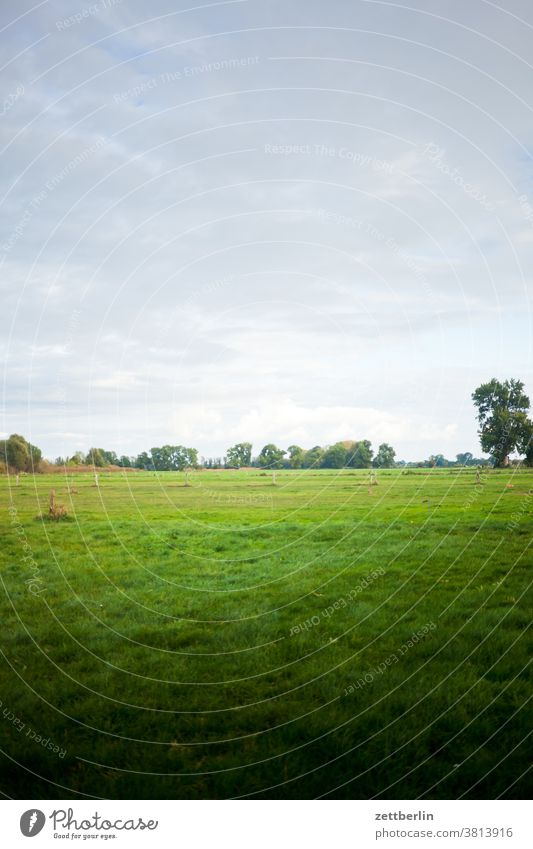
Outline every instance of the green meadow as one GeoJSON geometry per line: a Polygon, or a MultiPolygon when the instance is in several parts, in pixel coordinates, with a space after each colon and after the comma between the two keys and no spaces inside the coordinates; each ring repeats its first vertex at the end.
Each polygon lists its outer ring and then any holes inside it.
{"type": "Polygon", "coordinates": [[[278,472],[275,478],[259,470],[191,473],[101,473],[97,487],[91,474],[22,476],[0,479],[2,656],[0,690],[1,791],[9,798],[52,798],[526,798],[530,760],[529,642],[533,470],[487,470],[478,483],[473,468],[379,471],[374,487],[366,470],[278,472]],[[69,514],[60,522],[47,519],[50,489],[69,514]]]}

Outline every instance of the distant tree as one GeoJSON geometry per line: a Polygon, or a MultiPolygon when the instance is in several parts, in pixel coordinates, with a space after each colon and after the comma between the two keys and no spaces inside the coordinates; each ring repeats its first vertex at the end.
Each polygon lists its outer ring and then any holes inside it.
{"type": "Polygon", "coordinates": [[[456,461],[458,465],[463,466],[467,466],[472,465],[473,457],[472,452],[463,452],[465,453],[460,453],[456,455],[456,461]]]}
{"type": "Polygon", "coordinates": [[[346,465],[347,453],[346,447],[340,442],[327,448],[323,455],[321,465],[325,468],[342,468],[346,465]]]}
{"type": "Polygon", "coordinates": [[[171,446],[162,446],[160,447],[153,447],[150,449],[151,463],[156,471],[169,470],[171,467],[171,446]]]}
{"type": "Polygon", "coordinates": [[[291,445],[287,450],[289,455],[289,466],[294,469],[301,468],[304,462],[305,456],[305,450],[299,446],[295,445],[291,445]]]}
{"type": "Polygon", "coordinates": [[[198,464],[198,454],[197,449],[189,448],[179,445],[174,446],[170,445],[165,445],[160,447],[155,447],[150,450],[151,458],[148,467],[153,468],[158,471],[181,471],[189,467],[196,467],[198,464]]]}
{"type": "Polygon", "coordinates": [[[471,395],[477,410],[480,441],[483,451],[490,453],[497,467],[507,466],[509,462],[509,456],[514,450],[523,451],[529,441],[531,424],[527,415],[530,405],[529,397],[524,393],[523,381],[512,379],[501,382],[494,378],[487,383],[480,385],[471,395]]]}
{"type": "Polygon", "coordinates": [[[136,457],[134,465],[135,465],[135,468],[147,470],[154,470],[154,465],[152,459],[147,452],[142,452],[136,457]]]}
{"type": "Polygon", "coordinates": [[[324,449],[320,446],[314,446],[314,447],[305,452],[303,460],[303,468],[320,468],[324,454],[324,449]]]}
{"type": "Polygon", "coordinates": [[[30,465],[27,471],[37,471],[42,459],[42,454],[41,450],[37,447],[28,442],[27,444],[30,456],[30,465]]]}
{"type": "Polygon", "coordinates": [[[260,466],[264,468],[278,469],[283,467],[283,458],[286,452],[271,443],[264,446],[260,453],[258,458],[260,466]]]}
{"type": "Polygon", "coordinates": [[[248,442],[239,443],[228,449],[226,457],[226,465],[239,468],[243,466],[248,466],[251,464],[252,444],[248,442]]]}
{"type": "Polygon", "coordinates": [[[352,448],[348,451],[348,457],[347,461],[349,466],[353,468],[370,468],[372,464],[373,451],[372,450],[370,440],[361,440],[354,443],[352,448]]]}
{"type": "Polygon", "coordinates": [[[12,468],[18,473],[23,471],[30,472],[38,472],[40,463],[42,459],[42,453],[40,449],[30,443],[22,436],[18,434],[13,434],[6,440],[0,440],[0,458],[7,466],[12,468]]]}
{"type": "Polygon", "coordinates": [[[115,451],[111,451],[100,449],[100,451],[104,460],[104,465],[118,465],[118,459],[117,455],[115,451]]]}
{"type": "Polygon", "coordinates": [[[194,448],[185,448],[185,464],[184,468],[188,467],[197,468],[199,464],[198,461],[198,450],[194,448]]]}
{"type": "Polygon", "coordinates": [[[435,467],[445,467],[449,464],[442,454],[438,454],[436,455],[430,455],[428,462],[428,466],[432,468],[435,467]]]}
{"type": "Polygon", "coordinates": [[[393,468],[395,465],[395,451],[392,447],[386,443],[382,443],[379,447],[376,455],[372,463],[373,466],[377,468],[393,468]]]}
{"type": "Polygon", "coordinates": [[[104,467],[106,463],[103,450],[95,447],[89,449],[86,459],[86,463],[93,466],[98,467],[104,467]]]}
{"type": "Polygon", "coordinates": [[[80,465],[84,465],[88,462],[85,456],[81,451],[76,451],[72,457],[66,459],[66,464],[71,466],[80,465]]]}
{"type": "Polygon", "coordinates": [[[7,440],[3,441],[3,449],[2,454],[7,466],[11,467],[18,472],[27,470],[31,462],[29,447],[24,437],[18,434],[12,434],[7,440]]]}

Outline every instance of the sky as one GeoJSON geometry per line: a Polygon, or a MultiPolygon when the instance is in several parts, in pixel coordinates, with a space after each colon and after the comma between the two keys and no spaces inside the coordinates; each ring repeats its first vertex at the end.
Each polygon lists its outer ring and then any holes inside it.
{"type": "Polygon", "coordinates": [[[1,6],[0,349],[3,366],[0,434],[21,433],[52,459],[95,445],[129,455],[166,443],[195,446],[203,456],[219,455],[237,441],[251,441],[257,454],[265,443],[310,447],[352,438],[391,443],[405,461],[468,451],[481,456],[471,392],[489,378],[519,377],[533,394],[531,312],[533,241],[533,8],[527,0],[412,0],[402,3],[391,0],[234,0],[226,2],[111,0],[22,3],[1,6]]]}

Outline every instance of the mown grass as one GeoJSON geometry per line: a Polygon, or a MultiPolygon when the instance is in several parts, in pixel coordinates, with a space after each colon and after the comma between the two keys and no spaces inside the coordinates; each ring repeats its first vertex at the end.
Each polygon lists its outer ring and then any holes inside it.
{"type": "Polygon", "coordinates": [[[478,486],[472,469],[379,472],[379,485],[371,488],[367,471],[277,473],[277,484],[260,472],[198,472],[187,487],[181,474],[101,474],[98,489],[90,476],[24,476],[19,487],[5,477],[0,480],[2,649],[0,699],[1,790],[14,798],[315,798],[470,798],[525,798],[528,766],[530,555],[533,473],[526,470],[486,472],[478,486]],[[67,522],[41,522],[52,487],[70,514],[67,522]],[[430,623],[435,627],[401,653],[412,634],[430,623]],[[61,757],[35,740],[35,733],[60,749],[61,757]]]}

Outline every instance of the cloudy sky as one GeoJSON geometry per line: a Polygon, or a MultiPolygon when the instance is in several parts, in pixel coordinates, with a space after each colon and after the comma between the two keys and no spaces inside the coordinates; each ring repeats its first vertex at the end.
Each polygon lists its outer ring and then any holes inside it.
{"type": "Polygon", "coordinates": [[[309,446],[352,437],[391,442],[404,460],[479,449],[470,392],[490,377],[522,377],[531,394],[531,281],[533,265],[533,8],[528,0],[409,0],[234,0],[230,2],[111,0],[21,3],[0,8],[2,53],[0,253],[1,270],[2,433],[21,432],[52,458],[96,445],[130,454],[167,442],[196,446],[203,455],[219,454],[238,440],[309,446]]]}

